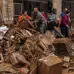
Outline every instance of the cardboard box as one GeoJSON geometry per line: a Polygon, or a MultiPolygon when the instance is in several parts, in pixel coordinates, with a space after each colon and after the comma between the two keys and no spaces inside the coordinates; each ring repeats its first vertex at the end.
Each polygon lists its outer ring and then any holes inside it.
{"type": "Polygon", "coordinates": [[[47,56],[49,57],[42,58],[42,59],[39,63],[40,65],[38,67],[38,74],[62,74],[62,63],[61,59],[60,59],[56,56],[47,56]]]}

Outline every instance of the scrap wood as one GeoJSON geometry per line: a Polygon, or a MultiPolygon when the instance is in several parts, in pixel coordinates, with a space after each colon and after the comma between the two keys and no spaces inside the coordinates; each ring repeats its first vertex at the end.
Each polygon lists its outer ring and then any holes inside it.
{"type": "Polygon", "coordinates": [[[32,54],[28,44],[24,44],[27,46],[29,55],[32,57],[33,57],[33,54],[32,54]]]}
{"type": "MultiPolygon", "coordinates": [[[[38,60],[44,56],[45,56],[49,55],[50,51],[51,51],[48,47],[48,45],[50,45],[49,41],[50,42],[51,40],[51,44],[52,43],[54,39],[52,41],[52,36],[49,31],[47,34],[41,35],[39,33],[35,33],[35,31],[31,31],[31,29],[27,30],[29,29],[14,28],[11,29],[10,28],[7,32],[4,37],[6,40],[3,40],[5,41],[3,42],[7,44],[4,44],[4,49],[8,49],[7,50],[5,54],[4,59],[5,62],[9,63],[12,62],[10,63],[14,66],[13,64],[17,64],[15,65],[19,64],[20,61],[23,65],[23,63],[27,65],[28,64],[30,68],[32,63],[32,65],[35,63],[37,67],[37,64],[38,60]],[[21,45],[17,45],[19,46],[19,50],[16,51],[17,44],[21,44],[21,45]],[[15,52],[15,58],[12,57],[12,53],[13,55],[15,52]],[[21,43],[21,39],[25,41],[22,43],[22,45],[21,43]],[[20,53],[18,56],[16,53],[16,52],[20,53]],[[9,59],[6,61],[5,60],[7,58],[9,59]],[[12,59],[16,59],[16,61],[14,60],[12,59]],[[47,51],[48,53],[48,54],[46,53],[47,51]],[[10,59],[10,62],[7,62],[9,61],[10,59]],[[43,37],[40,37],[41,36],[43,37]]],[[[30,71],[31,73],[31,70],[30,71]]]]}
{"type": "Polygon", "coordinates": [[[55,51],[55,49],[53,45],[51,45],[47,46],[47,45],[40,41],[39,46],[42,48],[45,55],[49,55],[50,53],[55,51]]]}
{"type": "Polygon", "coordinates": [[[32,33],[38,33],[36,30],[29,28],[26,29],[32,33]]]}
{"type": "Polygon", "coordinates": [[[14,48],[15,50],[15,45],[14,44],[10,47],[9,47],[8,51],[5,56],[4,58],[5,60],[7,56],[8,57],[11,53],[15,51],[14,48]]]}
{"type": "Polygon", "coordinates": [[[14,40],[8,38],[8,37],[5,36],[2,38],[8,41],[14,42],[14,40]]]}
{"type": "Polygon", "coordinates": [[[16,33],[16,31],[20,31],[20,28],[11,28],[13,29],[9,29],[6,33],[5,35],[6,37],[10,37],[12,35],[16,33]]]}
{"type": "Polygon", "coordinates": [[[10,56],[10,60],[13,65],[16,65],[18,63],[24,63],[28,65],[30,65],[30,62],[27,61],[23,55],[22,55],[18,52],[13,52],[10,56]]]}
{"type": "MultiPolygon", "coordinates": [[[[25,57],[26,55],[25,53],[27,52],[27,54],[29,57],[30,55],[31,59],[32,63],[35,59],[36,60],[42,56],[40,55],[46,55],[43,50],[38,44],[38,41],[33,39],[27,39],[25,43],[22,47],[21,49],[25,50],[24,51],[25,57]],[[27,49],[28,50],[26,50],[26,49],[27,49]]],[[[30,60],[30,59],[29,58],[29,60],[30,60]]],[[[27,58],[28,58],[28,57],[27,57],[27,58]]]]}
{"type": "Polygon", "coordinates": [[[9,72],[14,74],[18,73],[18,71],[14,69],[13,68],[11,64],[3,63],[1,64],[0,65],[0,72],[9,72]]]}
{"type": "MultiPolygon", "coordinates": [[[[39,51],[41,53],[45,55],[43,50],[38,48],[31,43],[31,47],[32,45],[35,51],[39,51]]],[[[38,44],[37,46],[39,46],[38,44]]]]}
{"type": "Polygon", "coordinates": [[[68,68],[70,64],[71,63],[65,62],[63,65],[64,68],[68,68]]]}
{"type": "Polygon", "coordinates": [[[72,61],[70,61],[70,67],[74,67],[74,62],[72,61]]]}
{"type": "Polygon", "coordinates": [[[74,67],[69,67],[68,72],[69,73],[74,72],[74,67]]]}
{"type": "Polygon", "coordinates": [[[70,62],[70,58],[71,57],[65,56],[63,60],[65,62],[70,62]]]}
{"type": "Polygon", "coordinates": [[[31,34],[29,31],[22,29],[24,30],[20,30],[20,32],[25,36],[23,37],[28,37],[32,36],[32,32],[31,34]]]}
{"type": "Polygon", "coordinates": [[[36,72],[37,70],[38,65],[36,66],[35,66],[29,74],[31,74],[38,73],[36,72]]]}
{"type": "Polygon", "coordinates": [[[52,44],[56,38],[52,35],[50,31],[49,31],[44,34],[39,36],[39,40],[45,44],[47,46],[52,44]]]}
{"type": "Polygon", "coordinates": [[[20,32],[16,31],[17,34],[16,37],[18,34],[19,38],[21,37],[23,40],[24,37],[20,32]]]}
{"type": "Polygon", "coordinates": [[[23,30],[19,28],[16,28],[8,30],[7,34],[6,32],[4,39],[5,37],[7,40],[11,40],[11,38],[13,35],[15,39],[15,35],[16,36],[23,39],[26,38],[30,37],[30,35],[32,35],[30,32],[24,29],[23,30]],[[29,33],[29,34],[28,35],[28,33],[29,33]],[[6,37],[7,37],[8,38],[6,38],[6,37]]]}
{"type": "Polygon", "coordinates": [[[70,38],[57,38],[59,39],[55,39],[53,43],[62,43],[67,44],[71,44],[72,42],[70,38]]]}
{"type": "Polygon", "coordinates": [[[4,61],[4,59],[2,53],[0,53],[0,63],[3,63],[4,61]]]}
{"type": "Polygon", "coordinates": [[[44,50],[45,52],[48,48],[47,47],[44,43],[40,41],[39,44],[44,50]]]}

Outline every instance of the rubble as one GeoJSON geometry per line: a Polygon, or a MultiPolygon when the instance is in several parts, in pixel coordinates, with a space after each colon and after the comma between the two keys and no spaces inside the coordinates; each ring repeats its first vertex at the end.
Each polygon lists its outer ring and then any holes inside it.
{"type": "MultiPolygon", "coordinates": [[[[50,70],[51,70],[51,74],[54,74],[53,70],[54,71],[56,71],[56,74],[62,74],[62,66],[65,66],[66,68],[70,68],[69,66],[71,65],[70,60],[70,58],[68,57],[64,57],[64,60],[63,59],[62,60],[58,57],[56,55],[60,53],[65,52],[64,54],[68,53],[69,56],[70,54],[74,52],[72,51],[74,47],[71,39],[69,38],[61,38],[57,39],[52,35],[50,31],[48,31],[44,34],[41,34],[37,32],[32,28],[26,27],[24,28],[23,26],[25,25],[20,26],[22,27],[14,26],[16,27],[11,27],[7,28],[6,33],[5,31],[1,38],[0,41],[0,66],[2,66],[2,68],[0,68],[0,74],[49,74],[50,70]],[[55,55],[56,51],[58,53],[55,55]],[[63,65],[63,62],[61,61],[64,61],[64,63],[63,65]],[[7,68],[5,71],[6,66],[7,68]],[[43,70],[47,69],[46,70],[46,71],[43,70]]],[[[3,33],[1,32],[0,32],[1,35],[3,33]]]]}
{"type": "Polygon", "coordinates": [[[63,65],[64,68],[68,68],[69,67],[69,63],[67,62],[66,61],[63,65]]]}
{"type": "Polygon", "coordinates": [[[65,56],[63,60],[63,64],[64,62],[63,66],[64,68],[68,68],[70,64],[70,57],[66,56],[65,56]]]}
{"type": "Polygon", "coordinates": [[[18,52],[13,52],[15,53],[11,53],[10,58],[11,63],[12,65],[16,65],[22,63],[24,64],[25,62],[25,64],[30,65],[30,64],[25,58],[25,57],[18,52]]]}
{"type": "Polygon", "coordinates": [[[70,57],[65,56],[63,60],[65,62],[70,62],[70,57]]]}
{"type": "Polygon", "coordinates": [[[56,50],[56,54],[57,53],[60,55],[64,55],[65,56],[70,54],[70,51],[69,51],[71,47],[70,44],[71,46],[72,42],[70,38],[57,38],[59,39],[55,39],[55,42],[54,40],[53,44],[56,50]]]}
{"type": "Polygon", "coordinates": [[[15,74],[20,73],[15,69],[13,69],[13,66],[11,64],[4,63],[0,64],[0,74],[6,73],[4,74],[11,73],[15,74]]]}
{"type": "Polygon", "coordinates": [[[8,27],[3,25],[3,26],[0,27],[0,40],[3,38],[4,34],[8,31],[8,27]]]}
{"type": "MultiPolygon", "coordinates": [[[[17,73],[18,74],[20,73],[21,74],[25,74],[23,73],[27,74],[27,73],[31,74],[35,74],[36,72],[36,70],[38,66],[38,62],[40,58],[48,56],[51,52],[55,52],[52,50],[56,50],[55,49],[52,43],[54,43],[52,42],[56,39],[48,30],[48,32],[42,35],[43,34],[40,34],[33,29],[31,28],[25,28],[25,29],[17,27],[12,27],[14,28],[9,28],[7,32],[3,35],[3,37],[0,41],[0,47],[2,55],[1,56],[1,66],[4,62],[5,65],[9,64],[12,65],[12,69],[14,70],[14,68],[16,73],[12,73],[15,74],[17,73]],[[2,56],[3,54],[3,58],[2,56]],[[18,73],[17,72],[18,70],[18,73]]],[[[2,71],[2,73],[6,73],[6,71],[2,71]]],[[[10,73],[13,71],[7,71],[10,73]]],[[[4,69],[4,64],[3,67],[4,69]]]]}

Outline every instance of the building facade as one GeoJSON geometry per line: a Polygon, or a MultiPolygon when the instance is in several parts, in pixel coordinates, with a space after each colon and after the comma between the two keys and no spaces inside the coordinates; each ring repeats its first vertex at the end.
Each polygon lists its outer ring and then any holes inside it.
{"type": "Polygon", "coordinates": [[[20,12],[28,11],[28,14],[31,15],[31,11],[32,12],[34,7],[36,7],[41,11],[42,11],[46,12],[47,10],[47,6],[48,0],[14,0],[14,15],[16,16],[20,14],[20,12]],[[16,12],[16,10],[17,10],[17,11],[16,12]]]}
{"type": "Polygon", "coordinates": [[[31,11],[32,12],[34,7],[38,7],[40,11],[44,12],[42,11],[46,12],[47,10],[47,6],[48,0],[0,0],[0,16],[2,20],[6,23],[12,23],[13,22],[13,18],[19,15],[20,13],[21,12],[28,11],[28,14],[31,15],[31,11]]]}
{"type": "Polygon", "coordinates": [[[74,0],[62,0],[62,8],[64,11],[64,8],[68,8],[71,12],[71,18],[74,18],[74,8],[73,10],[74,6],[74,0]]]}
{"type": "Polygon", "coordinates": [[[5,23],[9,23],[9,24],[13,23],[14,10],[13,0],[0,0],[0,18],[1,20],[0,21],[4,21],[5,23]]]}
{"type": "MultiPolygon", "coordinates": [[[[48,6],[48,0],[0,0],[0,19],[3,18],[1,19],[5,21],[4,22],[8,23],[12,23],[13,22],[13,18],[19,15],[20,13],[21,12],[28,11],[28,14],[31,15],[31,11],[32,12],[34,7],[38,7],[38,9],[42,12],[47,12],[48,6]]],[[[74,1],[72,0],[49,0],[52,2],[53,6],[54,9],[55,7],[57,14],[57,16],[58,18],[63,8],[64,9],[66,7],[70,9],[71,11],[71,17],[74,18],[74,13],[73,15],[74,10],[73,9],[74,5],[74,1]]]]}

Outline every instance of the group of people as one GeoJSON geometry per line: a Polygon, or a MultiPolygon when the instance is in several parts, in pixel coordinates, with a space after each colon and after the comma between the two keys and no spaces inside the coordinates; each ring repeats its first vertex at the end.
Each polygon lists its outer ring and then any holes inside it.
{"type": "Polygon", "coordinates": [[[44,12],[40,12],[38,9],[38,8],[35,7],[33,13],[32,11],[32,16],[29,16],[27,13],[27,11],[24,12],[24,14],[20,14],[24,16],[20,16],[18,18],[19,22],[23,20],[24,17],[29,21],[32,22],[32,25],[33,23],[37,31],[41,33],[42,34],[46,32],[48,29],[51,33],[52,32],[53,35],[58,36],[65,37],[69,37],[70,34],[71,36],[71,30],[69,29],[71,29],[69,24],[70,20],[70,12],[66,7],[64,11],[60,13],[59,18],[56,18],[56,14],[54,13],[53,8],[49,13],[45,14],[44,12]]]}
{"type": "Polygon", "coordinates": [[[53,13],[53,10],[50,11],[52,12],[48,13],[47,17],[48,23],[47,27],[49,31],[50,30],[55,36],[57,34],[63,37],[70,37],[68,36],[72,35],[71,30],[71,25],[69,23],[71,22],[70,17],[70,12],[66,7],[65,10],[62,12],[60,14],[58,18],[56,18],[56,14],[53,13]]]}

